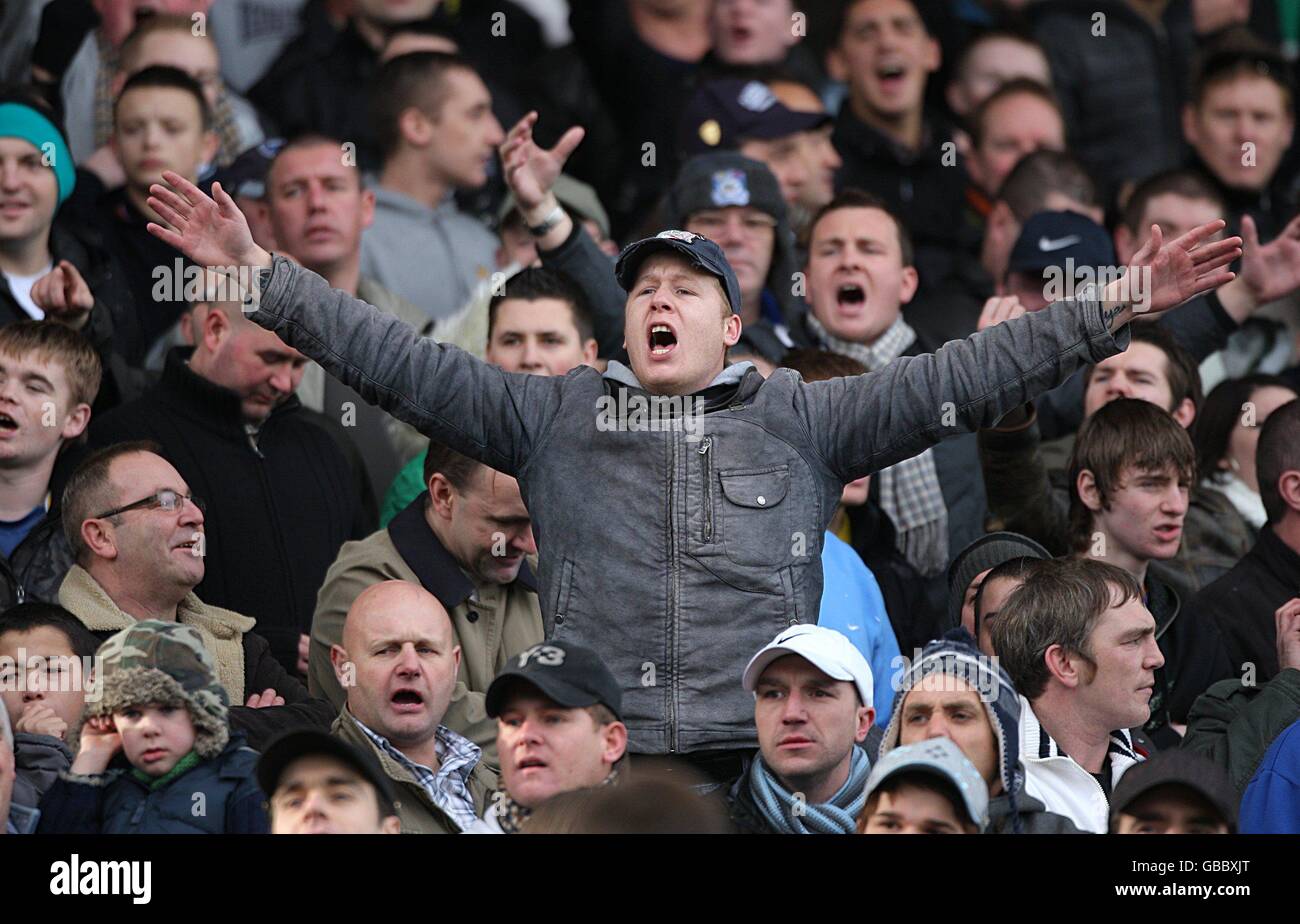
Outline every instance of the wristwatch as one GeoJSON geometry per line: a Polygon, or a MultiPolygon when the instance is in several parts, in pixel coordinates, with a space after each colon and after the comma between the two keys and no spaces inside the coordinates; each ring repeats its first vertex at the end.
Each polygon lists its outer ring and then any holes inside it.
{"type": "Polygon", "coordinates": [[[549,213],[540,225],[532,226],[528,226],[528,230],[534,237],[539,238],[544,236],[552,230],[559,224],[565,213],[563,207],[557,204],[555,208],[549,213]]]}

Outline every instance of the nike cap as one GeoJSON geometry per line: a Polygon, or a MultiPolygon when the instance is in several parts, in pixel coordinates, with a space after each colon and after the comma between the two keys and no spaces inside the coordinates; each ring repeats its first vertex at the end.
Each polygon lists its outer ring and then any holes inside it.
{"type": "Polygon", "coordinates": [[[1026,221],[1010,255],[1008,270],[1038,276],[1051,267],[1066,271],[1070,267],[1110,267],[1116,264],[1117,259],[1111,238],[1104,228],[1085,216],[1072,212],[1038,212],[1026,221]]]}

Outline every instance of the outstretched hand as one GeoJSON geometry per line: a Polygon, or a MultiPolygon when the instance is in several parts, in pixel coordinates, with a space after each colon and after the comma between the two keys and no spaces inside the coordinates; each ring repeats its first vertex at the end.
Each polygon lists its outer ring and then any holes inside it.
{"type": "Polygon", "coordinates": [[[530,112],[511,128],[499,151],[506,181],[521,206],[525,209],[537,208],[551,191],[567,160],[584,137],[585,130],[579,126],[571,127],[550,150],[538,146],[533,139],[532,130],[538,119],[537,112],[530,112]]]}
{"type": "Polygon", "coordinates": [[[1195,296],[1219,287],[1233,280],[1236,275],[1225,268],[1242,254],[1240,236],[1217,241],[1206,241],[1225,227],[1225,221],[1216,220],[1197,227],[1170,241],[1165,241],[1158,225],[1152,225],[1149,241],[1134,255],[1125,276],[1107,286],[1102,295],[1113,327],[1121,325],[1137,314],[1158,314],[1180,305],[1195,296]]]}
{"type": "Polygon", "coordinates": [[[213,195],[209,196],[182,176],[171,171],[164,171],[163,177],[167,185],[155,184],[150,187],[149,207],[171,227],[149,222],[148,231],[183,254],[196,264],[209,268],[230,267],[270,267],[272,256],[254,241],[246,219],[233,200],[217,182],[213,184],[213,195]]]}

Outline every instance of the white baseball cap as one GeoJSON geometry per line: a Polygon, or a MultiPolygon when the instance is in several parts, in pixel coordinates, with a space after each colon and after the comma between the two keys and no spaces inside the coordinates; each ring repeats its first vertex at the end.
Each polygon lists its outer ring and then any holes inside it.
{"type": "Polygon", "coordinates": [[[864,706],[873,707],[874,682],[871,667],[863,655],[846,636],[836,630],[812,624],[799,624],[782,631],[766,646],[754,655],[744,671],[742,683],[746,691],[753,692],[762,673],[770,663],[788,654],[798,655],[835,680],[853,682],[864,706]]]}

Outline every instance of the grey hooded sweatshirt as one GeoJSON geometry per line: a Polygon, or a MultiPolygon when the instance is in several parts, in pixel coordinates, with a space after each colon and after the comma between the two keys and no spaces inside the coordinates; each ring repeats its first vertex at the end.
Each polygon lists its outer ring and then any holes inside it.
{"type": "Polygon", "coordinates": [[[593,648],[624,686],[624,714],[634,753],[665,753],[756,747],[752,698],[738,682],[748,658],[787,625],[816,620],[822,587],[821,542],[844,484],[916,454],[949,435],[992,424],[1003,414],[1063,380],[1081,364],[1103,360],[1127,346],[1128,331],[1111,336],[1096,301],[1062,302],[947,345],[935,354],[902,358],[874,374],[809,383],[784,368],[766,380],[747,363],[732,365],[699,395],[705,412],[669,426],[649,424],[637,408],[646,397],[631,370],[614,362],[604,375],[584,365],[559,378],[507,373],[456,348],[421,337],[399,320],[329,286],[322,278],[279,256],[261,276],[260,303],[250,316],[370,400],[434,439],[519,480],[540,547],[539,596],[546,634],[593,648]]]}

